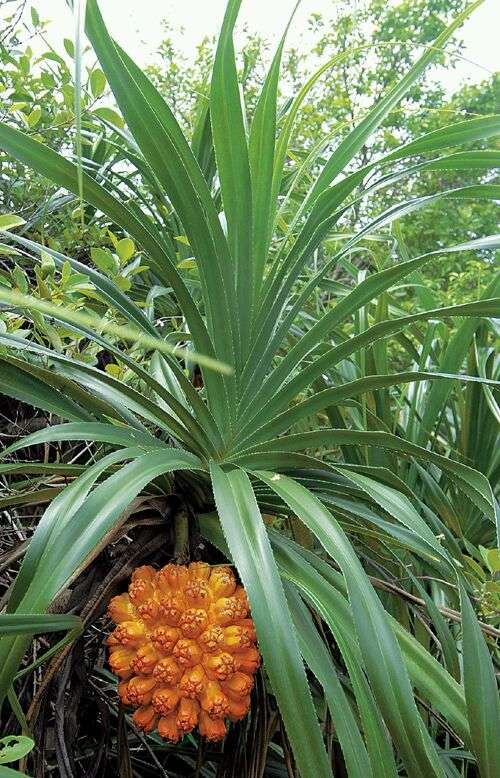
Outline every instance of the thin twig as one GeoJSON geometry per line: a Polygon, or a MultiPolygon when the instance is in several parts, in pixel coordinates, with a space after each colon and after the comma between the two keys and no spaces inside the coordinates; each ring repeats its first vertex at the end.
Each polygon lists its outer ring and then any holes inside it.
{"type": "MultiPolygon", "coordinates": [[[[426,608],[426,604],[424,600],[402,589],[393,583],[370,576],[370,579],[375,588],[387,591],[396,595],[420,607],[426,608]]],[[[437,609],[445,616],[456,623],[461,623],[462,619],[460,613],[453,609],[443,606],[436,605],[437,609]]],[[[479,625],[482,631],[496,639],[500,638],[500,630],[493,627],[483,622],[478,620],[479,625]]]]}

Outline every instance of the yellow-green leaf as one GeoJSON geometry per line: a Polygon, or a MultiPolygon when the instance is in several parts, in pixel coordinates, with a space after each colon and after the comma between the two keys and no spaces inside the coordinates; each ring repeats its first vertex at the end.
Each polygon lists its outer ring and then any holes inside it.
{"type": "Polygon", "coordinates": [[[14,214],[5,214],[0,216],[0,231],[7,231],[15,227],[20,226],[26,223],[24,219],[14,214]]]}

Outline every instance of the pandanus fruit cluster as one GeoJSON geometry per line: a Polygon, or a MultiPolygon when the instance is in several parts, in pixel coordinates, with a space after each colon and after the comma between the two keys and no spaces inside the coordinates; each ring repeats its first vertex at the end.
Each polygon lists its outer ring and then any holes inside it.
{"type": "Polygon", "coordinates": [[[188,565],[169,564],[157,571],[151,566],[141,566],[133,572],[128,592],[114,597],[109,604],[109,615],[117,625],[107,640],[110,651],[109,663],[114,673],[122,679],[119,688],[120,699],[125,705],[135,707],[133,719],[137,726],[147,732],[157,729],[161,737],[175,742],[198,726],[200,734],[210,740],[221,740],[226,734],[226,719],[236,722],[245,716],[249,708],[253,677],[260,663],[253,621],[249,616],[249,604],[243,587],[238,585],[230,567],[195,562],[188,565]]]}

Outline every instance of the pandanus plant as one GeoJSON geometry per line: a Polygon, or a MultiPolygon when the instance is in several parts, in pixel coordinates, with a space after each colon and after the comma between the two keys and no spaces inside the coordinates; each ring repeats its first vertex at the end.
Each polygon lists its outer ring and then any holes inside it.
{"type": "MultiPolygon", "coordinates": [[[[201,379],[194,384],[185,368],[186,352],[176,353],[143,306],[94,269],[44,247],[59,267],[64,261],[89,278],[101,298],[131,325],[149,358],[138,361],[94,326],[59,307],[41,312],[96,341],[136,377],[131,383],[15,334],[2,333],[1,389],[67,420],[19,440],[4,455],[43,442],[76,440],[95,442],[100,456],[55,496],[38,523],[9,597],[9,614],[40,614],[91,560],[137,496],[154,483],[156,492],[169,490],[168,474],[181,474],[182,499],[196,510],[202,534],[233,563],[248,596],[264,667],[301,777],[326,778],[334,771],[313,699],[322,690],[349,775],[360,778],[404,775],[423,778],[456,774],[454,754],[477,760],[481,776],[498,776],[500,716],[493,664],[484,634],[495,632],[479,622],[470,601],[470,585],[463,573],[464,535],[460,505],[495,535],[495,504],[488,478],[421,435],[401,436],[396,411],[416,407],[404,386],[448,387],[473,382],[481,391],[488,377],[459,375],[459,370],[388,372],[387,348],[393,338],[410,348],[406,333],[421,332],[428,322],[467,322],[471,331],[500,312],[496,278],[479,301],[450,307],[402,310],[388,303],[392,288],[446,253],[498,248],[499,236],[488,236],[415,257],[391,256],[383,269],[368,267],[314,319],[303,314],[309,302],[362,243],[413,212],[439,200],[499,197],[499,187],[487,182],[399,202],[370,220],[358,216],[371,192],[430,169],[489,171],[499,163],[499,152],[456,149],[499,133],[500,116],[467,119],[419,137],[362,166],[357,155],[479,2],[472,3],[415,62],[399,82],[334,142],[321,142],[295,167],[287,156],[298,111],[318,78],[351,54],[342,51],[312,76],[295,98],[278,108],[281,41],[266,78],[249,128],[240,95],[232,36],[241,0],[229,0],[215,56],[209,95],[191,141],[187,140],[168,105],[144,73],[108,33],[95,0],[87,0],[86,32],[128,128],[115,135],[134,181],[142,179],[140,200],[113,184],[111,172],[75,162],[2,122],[0,148],[83,200],[87,209],[142,248],[154,282],[170,291],[186,324],[176,337],[200,354],[201,379]],[[419,612],[414,625],[395,604],[399,592],[412,604],[412,580],[429,615],[419,612]],[[396,570],[411,586],[392,587],[379,571],[396,570]],[[345,234],[333,253],[317,251],[340,228],[345,234]],[[179,263],[175,236],[189,245],[190,263],[179,263]],[[433,578],[432,596],[416,579],[433,578]],[[310,177],[314,177],[304,197],[294,196],[310,177]],[[427,644],[417,626],[426,623],[430,637],[427,644]],[[392,424],[387,413],[399,397],[392,424]],[[385,398],[385,419],[380,412],[380,397],[385,398]]],[[[3,699],[16,676],[29,638],[21,635],[4,638],[0,650],[0,691],[3,699]]],[[[18,249],[37,262],[43,247],[10,233],[18,249]]],[[[23,462],[3,466],[22,473],[23,462]]],[[[37,301],[21,300],[27,311],[37,301]]]]}

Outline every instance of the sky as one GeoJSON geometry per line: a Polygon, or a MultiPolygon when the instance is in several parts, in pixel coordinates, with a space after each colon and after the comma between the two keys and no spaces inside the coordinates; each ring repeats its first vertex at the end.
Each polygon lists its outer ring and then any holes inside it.
{"type": "MultiPolygon", "coordinates": [[[[175,35],[176,46],[189,57],[205,35],[214,35],[220,26],[227,0],[101,0],[100,7],[105,20],[116,39],[140,65],[145,65],[153,61],[155,51],[162,38],[161,19],[167,19],[175,29],[184,28],[184,32],[175,35]]],[[[453,71],[441,74],[445,87],[452,91],[465,81],[476,82],[487,77],[489,73],[500,69],[500,47],[497,34],[500,29],[500,0],[485,0],[482,6],[473,13],[461,30],[466,45],[464,56],[469,62],[463,62],[453,71]]],[[[280,36],[296,0],[243,0],[239,21],[239,27],[246,23],[252,32],[258,32],[275,41],[280,36]]],[[[35,5],[41,18],[51,20],[49,39],[62,52],[62,38],[67,37],[73,38],[73,20],[64,0],[36,0],[35,5]]],[[[307,44],[306,21],[312,12],[320,12],[327,16],[336,0],[302,0],[288,37],[290,45],[307,44]]],[[[352,0],[353,9],[364,0],[352,0]]]]}

